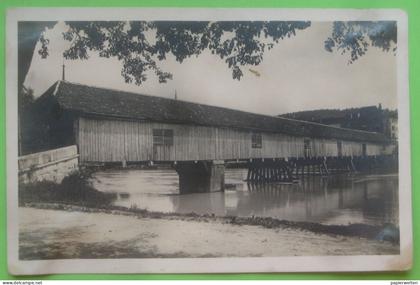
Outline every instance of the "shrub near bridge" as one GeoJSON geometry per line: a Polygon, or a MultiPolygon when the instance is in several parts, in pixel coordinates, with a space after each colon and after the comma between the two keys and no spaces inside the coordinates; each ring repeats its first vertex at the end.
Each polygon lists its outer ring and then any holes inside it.
{"type": "Polygon", "coordinates": [[[78,171],[64,178],[61,183],[57,183],[49,181],[45,181],[23,184],[19,184],[19,205],[24,206],[28,203],[60,203],[85,206],[94,207],[101,207],[110,205],[113,200],[115,199],[116,195],[112,193],[107,193],[101,192],[92,187],[89,181],[90,173],[86,171],[78,171]]]}

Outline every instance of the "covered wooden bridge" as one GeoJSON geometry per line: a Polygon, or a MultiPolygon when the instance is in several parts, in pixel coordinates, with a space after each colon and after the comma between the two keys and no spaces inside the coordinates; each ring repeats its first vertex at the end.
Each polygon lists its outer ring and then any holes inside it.
{"type": "Polygon", "coordinates": [[[40,124],[47,125],[49,140],[53,147],[77,144],[81,163],[171,163],[180,175],[180,191],[209,191],[223,189],[224,166],[227,161],[247,162],[249,166],[248,180],[290,180],[294,174],[313,172],[322,173],[329,173],[327,163],[334,162],[337,168],[354,167],[353,159],[379,156],[389,154],[391,145],[383,134],[346,129],[319,124],[240,111],[224,108],[146,95],[89,86],[62,81],[58,81],[47,90],[37,101],[40,124]],[[308,165],[312,167],[304,169],[308,165]]]}

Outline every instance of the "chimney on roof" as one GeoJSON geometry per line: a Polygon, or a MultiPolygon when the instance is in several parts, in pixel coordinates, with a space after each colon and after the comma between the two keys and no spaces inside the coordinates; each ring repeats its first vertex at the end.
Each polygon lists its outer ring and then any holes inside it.
{"type": "Polygon", "coordinates": [[[175,90],[174,99],[177,100],[177,92],[175,88],[175,90]]]}

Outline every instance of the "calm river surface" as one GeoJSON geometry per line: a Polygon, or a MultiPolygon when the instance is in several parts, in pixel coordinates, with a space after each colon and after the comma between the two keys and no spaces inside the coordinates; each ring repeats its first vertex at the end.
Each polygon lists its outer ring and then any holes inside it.
{"type": "Polygon", "coordinates": [[[334,175],[327,178],[315,177],[308,177],[296,184],[267,183],[263,184],[248,184],[243,181],[247,173],[247,169],[226,169],[225,183],[227,187],[225,192],[190,194],[179,195],[178,184],[178,176],[174,170],[149,170],[125,169],[123,170],[109,170],[97,172],[94,176],[93,186],[100,191],[117,193],[119,197],[115,200],[114,205],[129,207],[135,207],[152,211],[209,214],[214,214],[218,216],[253,216],[272,217],[285,220],[315,222],[325,224],[339,224],[362,223],[374,225],[382,225],[386,223],[398,224],[398,175],[334,175]]]}

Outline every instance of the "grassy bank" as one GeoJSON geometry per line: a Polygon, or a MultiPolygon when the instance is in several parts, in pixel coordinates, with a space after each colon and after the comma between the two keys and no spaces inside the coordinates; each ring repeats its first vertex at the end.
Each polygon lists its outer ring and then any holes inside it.
{"type": "Polygon", "coordinates": [[[74,205],[93,207],[101,207],[109,205],[116,197],[116,195],[111,193],[104,193],[97,190],[90,185],[89,180],[91,174],[87,171],[78,171],[63,179],[62,183],[57,183],[49,181],[44,181],[19,185],[19,205],[22,206],[28,203],[40,202],[45,203],[62,203],[74,205]]]}

